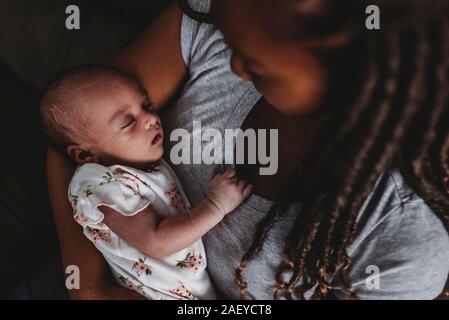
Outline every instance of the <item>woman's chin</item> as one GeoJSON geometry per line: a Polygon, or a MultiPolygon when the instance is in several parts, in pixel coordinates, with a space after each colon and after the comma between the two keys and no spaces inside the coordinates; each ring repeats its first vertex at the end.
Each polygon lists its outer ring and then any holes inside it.
{"type": "Polygon", "coordinates": [[[312,102],[305,103],[301,99],[293,100],[287,100],[282,98],[278,99],[274,98],[266,98],[270,105],[278,111],[286,116],[301,117],[313,116],[320,111],[320,107],[318,103],[310,103],[312,102]]]}

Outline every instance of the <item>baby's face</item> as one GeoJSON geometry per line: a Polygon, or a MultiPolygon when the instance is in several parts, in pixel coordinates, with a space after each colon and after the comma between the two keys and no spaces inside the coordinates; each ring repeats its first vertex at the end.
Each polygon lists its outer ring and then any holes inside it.
{"type": "Polygon", "coordinates": [[[163,132],[160,117],[153,111],[148,97],[138,86],[123,82],[110,84],[105,88],[99,88],[97,96],[88,99],[93,104],[86,108],[90,122],[90,130],[89,134],[94,140],[91,150],[98,156],[105,165],[120,164],[125,164],[139,167],[143,167],[160,159],[163,154],[163,132]]]}

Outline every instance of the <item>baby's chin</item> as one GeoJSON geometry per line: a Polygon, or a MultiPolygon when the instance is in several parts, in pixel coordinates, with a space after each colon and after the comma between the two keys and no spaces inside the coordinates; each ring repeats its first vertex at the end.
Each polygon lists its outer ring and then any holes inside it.
{"type": "Polygon", "coordinates": [[[162,145],[157,149],[159,150],[155,150],[148,159],[143,165],[144,167],[148,167],[151,168],[153,164],[154,164],[160,161],[163,157],[164,153],[164,149],[162,145]]]}

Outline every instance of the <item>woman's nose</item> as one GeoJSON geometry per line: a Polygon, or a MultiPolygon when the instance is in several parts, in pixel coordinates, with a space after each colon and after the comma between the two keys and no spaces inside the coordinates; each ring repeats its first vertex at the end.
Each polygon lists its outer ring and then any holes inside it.
{"type": "Polygon", "coordinates": [[[244,80],[252,80],[250,73],[247,70],[243,58],[234,52],[233,52],[230,63],[231,68],[232,72],[244,80]]]}

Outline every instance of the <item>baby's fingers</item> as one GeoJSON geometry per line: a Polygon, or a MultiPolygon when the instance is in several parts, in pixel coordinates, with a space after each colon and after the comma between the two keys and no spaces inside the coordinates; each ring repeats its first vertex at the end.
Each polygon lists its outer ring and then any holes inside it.
{"type": "Polygon", "coordinates": [[[236,171],[232,169],[230,169],[226,170],[223,174],[226,178],[231,178],[235,177],[236,173],[236,171]]]}
{"type": "Polygon", "coordinates": [[[239,182],[238,180],[237,186],[239,189],[243,191],[244,189],[248,184],[249,183],[245,180],[240,180],[239,182]]]}
{"type": "Polygon", "coordinates": [[[254,188],[253,185],[249,184],[247,184],[244,188],[242,194],[244,198],[246,198],[252,193],[254,188]]]}

